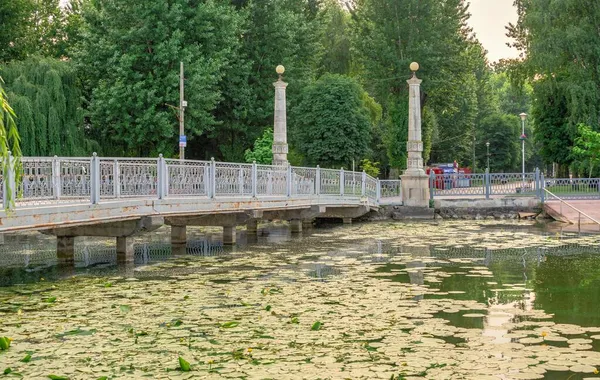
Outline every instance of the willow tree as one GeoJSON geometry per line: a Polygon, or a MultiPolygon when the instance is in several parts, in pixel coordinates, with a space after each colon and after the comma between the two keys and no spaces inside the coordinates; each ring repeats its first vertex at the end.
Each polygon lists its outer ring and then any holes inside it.
{"type": "Polygon", "coordinates": [[[81,103],[81,93],[77,84],[74,71],[69,63],[51,59],[32,58],[25,61],[14,61],[1,68],[6,80],[7,91],[17,116],[16,123],[22,143],[22,147],[24,155],[37,155],[41,156],[54,155],[64,156],[89,155],[92,150],[97,150],[97,145],[85,138],[84,129],[84,121],[81,103]]]}
{"type": "MultiPolygon", "coordinates": [[[[11,161],[9,158],[10,155],[9,148],[12,152],[18,161],[21,155],[21,151],[19,143],[19,137],[15,121],[15,113],[8,102],[6,91],[3,86],[4,82],[0,76],[0,153],[2,160],[2,169],[5,174],[10,167],[11,161]]],[[[9,203],[4,203],[4,208],[8,209],[15,200],[8,198],[9,203]]],[[[9,197],[12,192],[8,191],[9,197]]],[[[9,182],[6,187],[10,186],[9,182]]]]}

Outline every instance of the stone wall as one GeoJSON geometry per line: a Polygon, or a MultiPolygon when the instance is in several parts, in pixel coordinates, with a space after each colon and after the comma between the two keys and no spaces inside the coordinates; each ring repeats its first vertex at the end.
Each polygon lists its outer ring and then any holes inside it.
{"type": "MultiPolygon", "coordinates": [[[[538,199],[533,198],[518,197],[514,198],[478,199],[436,199],[434,203],[436,219],[496,220],[507,219],[517,219],[520,217],[519,213],[532,214],[525,216],[531,219],[537,217],[542,216],[542,206],[538,199]]],[[[411,209],[403,206],[392,205],[382,207],[377,211],[372,211],[361,219],[367,221],[396,220],[408,220],[413,219],[411,209]]],[[[433,210],[429,209],[425,214],[433,216],[433,210]]]]}

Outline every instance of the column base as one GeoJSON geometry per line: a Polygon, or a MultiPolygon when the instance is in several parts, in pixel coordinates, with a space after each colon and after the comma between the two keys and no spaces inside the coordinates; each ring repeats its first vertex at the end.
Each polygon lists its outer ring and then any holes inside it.
{"type": "Polygon", "coordinates": [[[75,248],[74,250],[75,237],[57,237],[57,261],[60,266],[74,266],[75,248]]]}
{"type": "Polygon", "coordinates": [[[134,263],[134,251],[133,238],[129,237],[116,237],[117,263],[120,264],[130,264],[134,263]]]}
{"type": "Polygon", "coordinates": [[[420,175],[414,175],[407,173],[401,177],[403,206],[420,207],[429,208],[430,193],[429,188],[429,178],[426,174],[420,175]]]}
{"type": "Polygon", "coordinates": [[[223,226],[223,244],[226,245],[235,245],[236,243],[236,226],[223,226]]]}

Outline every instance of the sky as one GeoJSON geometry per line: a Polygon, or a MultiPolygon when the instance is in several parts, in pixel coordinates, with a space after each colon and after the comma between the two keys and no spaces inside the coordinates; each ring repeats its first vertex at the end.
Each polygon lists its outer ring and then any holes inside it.
{"type": "Polygon", "coordinates": [[[476,34],[478,39],[488,52],[488,58],[490,62],[495,62],[502,58],[513,58],[518,56],[518,52],[515,48],[510,48],[505,44],[511,40],[506,35],[505,27],[510,22],[515,23],[517,20],[517,15],[516,8],[513,7],[513,0],[470,0],[471,4],[469,10],[472,16],[468,22],[476,34]]]}

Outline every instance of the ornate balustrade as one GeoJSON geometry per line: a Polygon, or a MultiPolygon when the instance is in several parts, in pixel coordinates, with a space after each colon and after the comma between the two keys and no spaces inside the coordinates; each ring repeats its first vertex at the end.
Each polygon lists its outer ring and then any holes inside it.
{"type": "Polygon", "coordinates": [[[35,207],[59,204],[96,204],[117,199],[157,199],[198,197],[208,199],[222,197],[303,197],[336,196],[366,198],[373,204],[377,203],[379,191],[379,181],[361,172],[315,168],[220,162],[168,159],[161,157],[156,159],[136,158],[102,158],[95,155],[89,158],[37,157],[22,157],[20,165],[11,165],[1,178],[2,201],[6,202],[10,191],[14,197],[14,208],[35,207]],[[15,186],[5,186],[6,178],[14,182],[15,186]]]}

